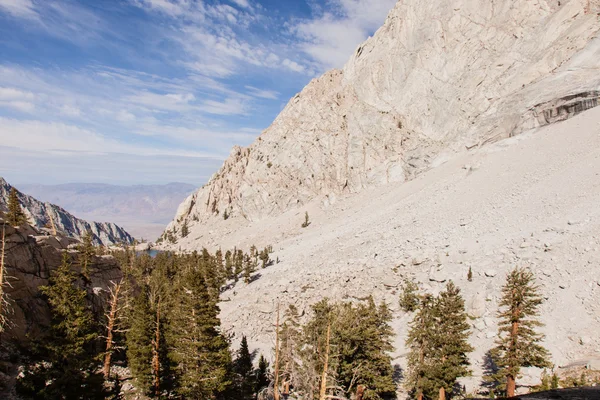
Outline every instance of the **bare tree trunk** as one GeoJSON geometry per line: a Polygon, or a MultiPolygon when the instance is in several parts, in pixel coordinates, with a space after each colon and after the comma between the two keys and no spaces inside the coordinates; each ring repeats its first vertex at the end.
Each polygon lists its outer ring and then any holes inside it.
{"type": "Polygon", "coordinates": [[[514,397],[516,388],[516,384],[515,377],[511,375],[507,375],[507,383],[506,385],[507,397],[514,397]]]}
{"type": "Polygon", "coordinates": [[[321,377],[320,394],[320,400],[326,400],[327,378],[328,365],[330,348],[330,336],[331,324],[329,321],[327,329],[326,344],[325,357],[322,375],[321,377]]]}
{"type": "MultiPolygon", "coordinates": [[[[507,397],[513,397],[515,394],[516,384],[515,377],[510,373],[507,377],[507,388],[506,386],[507,397]]],[[[511,347],[516,346],[517,340],[518,326],[519,322],[513,322],[511,328],[511,347]]],[[[517,308],[514,312],[517,317],[520,315],[520,310],[517,308]]],[[[517,320],[519,318],[515,318],[517,320]]]]}
{"type": "Polygon", "coordinates": [[[119,300],[119,294],[122,284],[122,280],[117,284],[115,284],[113,289],[111,289],[110,311],[108,315],[107,328],[106,351],[104,359],[103,373],[105,380],[109,378],[111,362],[113,343],[113,334],[117,317],[118,304],[119,300]]]}
{"type": "Polygon", "coordinates": [[[439,400],[446,400],[446,393],[444,387],[441,387],[439,390],[439,400]]]}
{"type": "Polygon", "coordinates": [[[5,297],[4,288],[4,280],[5,266],[4,261],[6,240],[5,239],[5,225],[3,222],[2,239],[2,247],[0,257],[0,335],[5,329],[5,317],[4,313],[6,312],[4,306],[5,297]]]}
{"type": "Polygon", "coordinates": [[[363,385],[358,385],[356,393],[356,400],[362,400],[366,389],[367,388],[363,385]]]}
{"type": "Polygon", "coordinates": [[[278,302],[277,306],[276,323],[276,333],[275,366],[274,371],[275,375],[274,390],[274,400],[280,400],[279,387],[279,351],[280,353],[279,344],[279,326],[280,310],[280,306],[278,302]]]}
{"type": "Polygon", "coordinates": [[[153,349],[153,360],[152,362],[154,378],[154,383],[155,395],[158,397],[160,393],[160,362],[159,358],[160,336],[160,296],[158,299],[156,317],[155,339],[153,349]]]}
{"type": "Polygon", "coordinates": [[[420,391],[417,396],[417,400],[423,400],[423,393],[424,392],[420,391]]]}

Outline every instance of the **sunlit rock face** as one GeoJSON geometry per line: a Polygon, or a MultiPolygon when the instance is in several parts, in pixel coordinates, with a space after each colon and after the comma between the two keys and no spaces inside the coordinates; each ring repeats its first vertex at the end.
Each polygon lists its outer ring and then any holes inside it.
{"type": "Polygon", "coordinates": [[[333,70],[312,81],[292,99],[272,124],[247,148],[235,147],[221,168],[204,187],[188,198],[180,207],[169,229],[178,231],[186,220],[192,232],[204,232],[223,221],[222,214],[255,222],[318,199],[325,205],[331,204],[341,194],[358,192],[364,188],[389,183],[402,183],[462,152],[547,124],[563,120],[598,103],[600,84],[599,1],[457,0],[440,2],[401,0],[390,12],[383,26],[358,48],[342,70],[333,70]]]}

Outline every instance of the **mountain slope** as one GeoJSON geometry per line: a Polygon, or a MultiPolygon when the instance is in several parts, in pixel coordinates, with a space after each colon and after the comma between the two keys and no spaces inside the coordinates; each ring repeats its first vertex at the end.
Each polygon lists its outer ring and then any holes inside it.
{"type": "MultiPolygon", "coordinates": [[[[87,231],[91,231],[94,236],[94,243],[98,245],[111,245],[121,243],[133,243],[133,238],[129,233],[119,226],[113,223],[103,222],[90,222],[77,218],[62,208],[53,204],[41,202],[33,197],[18,191],[18,196],[22,207],[28,218],[30,223],[39,228],[51,226],[51,218],[57,230],[66,235],[80,240],[87,231]]],[[[0,210],[6,211],[7,207],[8,197],[12,186],[7,183],[4,179],[0,177],[0,210]]]]}
{"type": "Polygon", "coordinates": [[[192,185],[181,183],[172,183],[164,185],[146,185],[124,186],[101,184],[79,183],[57,185],[20,185],[20,189],[42,201],[57,204],[84,219],[89,220],[109,220],[122,226],[135,237],[153,239],[157,238],[164,229],[165,225],[171,220],[179,204],[196,188],[192,185]]]}
{"type": "MultiPolygon", "coordinates": [[[[480,384],[485,352],[492,347],[496,336],[498,301],[507,272],[516,266],[526,266],[533,270],[545,301],[541,309],[542,331],[547,337],[544,343],[552,353],[552,362],[560,366],[600,359],[600,231],[600,107],[569,120],[463,154],[403,185],[390,184],[341,197],[335,205],[325,209],[315,203],[302,210],[291,210],[277,217],[239,226],[236,220],[197,238],[198,242],[209,244],[211,249],[248,248],[254,244],[259,248],[272,244],[275,252],[271,257],[281,261],[258,271],[252,284],[238,283],[224,292],[220,304],[223,327],[238,338],[247,334],[250,345],[271,354],[276,305],[279,301],[283,310],[292,303],[301,311],[323,298],[357,300],[372,294],[377,302],[384,300],[393,310],[393,327],[396,334],[394,362],[406,367],[404,340],[412,315],[402,312],[398,305],[401,283],[405,277],[414,277],[426,291],[437,293],[452,279],[463,292],[472,327],[471,343],[476,349],[471,355],[475,377],[465,380],[469,392],[480,384]],[[310,214],[311,225],[301,229],[305,209],[310,214]],[[469,266],[473,272],[473,282],[467,280],[469,266]]],[[[524,370],[523,384],[539,384],[540,370],[524,370]]]]}
{"type": "MultiPolygon", "coordinates": [[[[598,104],[600,81],[599,1],[580,0],[559,1],[500,0],[455,0],[438,3],[419,0],[400,0],[390,13],[384,25],[356,51],[343,70],[334,70],[315,80],[291,100],[269,128],[248,148],[234,148],[222,167],[206,185],[182,204],[168,229],[178,232],[185,221],[192,232],[203,233],[220,223],[223,213],[250,221],[258,221],[317,200],[327,207],[341,194],[357,192],[367,187],[396,182],[405,182],[461,152],[566,118],[598,104]]],[[[183,248],[196,248],[196,244],[184,240],[177,244],[183,248]]]]}

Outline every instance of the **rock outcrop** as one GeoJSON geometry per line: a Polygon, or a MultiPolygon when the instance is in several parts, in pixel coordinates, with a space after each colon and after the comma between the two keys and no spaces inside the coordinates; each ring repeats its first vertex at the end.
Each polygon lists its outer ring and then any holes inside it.
{"type": "MultiPolygon", "coordinates": [[[[36,227],[41,228],[54,226],[58,232],[70,237],[77,239],[81,239],[84,234],[89,231],[93,234],[93,240],[94,244],[107,246],[122,243],[132,244],[135,239],[121,227],[113,223],[103,222],[90,222],[83,220],[77,218],[59,206],[49,203],[42,202],[21,192],[18,192],[18,197],[22,207],[30,223],[36,227]]],[[[5,211],[7,208],[8,196],[12,187],[4,179],[0,177],[0,211],[5,211]]]]}
{"type": "MultiPolygon", "coordinates": [[[[75,239],[61,235],[54,236],[28,225],[16,228],[6,224],[0,217],[0,237],[4,228],[5,235],[5,252],[4,257],[5,271],[4,275],[5,287],[10,307],[7,317],[9,322],[7,331],[3,334],[3,338],[9,338],[21,343],[37,337],[41,330],[50,325],[50,310],[38,287],[48,284],[51,273],[61,264],[62,254],[66,251],[74,270],[79,271],[81,267],[79,263],[79,252],[72,247],[79,242],[75,239]]],[[[78,284],[89,292],[87,298],[96,314],[101,315],[104,305],[104,296],[112,281],[119,281],[122,277],[122,272],[116,260],[111,256],[94,256],[90,268],[89,284],[84,286],[83,277],[78,284]]]]}
{"type": "MultiPolygon", "coordinates": [[[[440,2],[400,0],[375,35],[359,46],[343,70],[333,70],[314,80],[290,101],[273,123],[253,144],[246,148],[235,147],[221,168],[204,187],[188,198],[180,207],[168,230],[178,233],[185,222],[194,238],[223,223],[222,214],[255,222],[317,200],[327,207],[341,195],[381,184],[405,182],[463,152],[538,127],[566,119],[598,104],[600,93],[600,43],[600,0],[496,0],[455,0],[440,2]]],[[[199,247],[188,239],[177,244],[185,249],[199,247]]]]}

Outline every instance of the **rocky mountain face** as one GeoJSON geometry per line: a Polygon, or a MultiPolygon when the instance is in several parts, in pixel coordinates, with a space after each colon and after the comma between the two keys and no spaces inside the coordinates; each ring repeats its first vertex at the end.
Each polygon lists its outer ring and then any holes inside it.
{"type": "Polygon", "coordinates": [[[172,218],[179,204],[196,189],[193,185],[182,183],[171,183],[163,185],[140,185],[126,186],[86,183],[73,183],[57,185],[20,185],[19,188],[30,195],[42,201],[57,204],[84,219],[89,220],[109,220],[123,227],[136,238],[145,238],[153,240],[159,236],[172,218]]]}
{"type": "Polygon", "coordinates": [[[317,199],[325,205],[332,204],[340,194],[358,192],[366,187],[406,181],[462,152],[541,126],[562,120],[597,105],[600,94],[600,77],[597,72],[600,48],[598,13],[600,9],[600,0],[537,1],[519,0],[453,0],[440,3],[417,0],[400,0],[375,35],[360,46],[342,70],[333,70],[314,80],[300,93],[293,98],[269,128],[248,148],[234,148],[222,167],[202,189],[188,198],[180,207],[170,229],[178,229],[185,220],[202,231],[218,222],[223,213],[250,221],[258,221],[317,199]]]}
{"type": "MultiPolygon", "coordinates": [[[[400,0],[376,34],[360,46],[343,70],[330,71],[296,95],[268,129],[249,148],[236,148],[211,180],[183,203],[167,229],[176,243],[163,243],[163,248],[190,250],[274,245],[276,264],[257,272],[251,284],[237,283],[223,292],[220,306],[223,327],[238,338],[247,334],[250,346],[271,353],[276,305],[295,304],[301,311],[325,297],[357,301],[370,295],[392,307],[396,335],[394,363],[406,368],[405,338],[412,316],[397,306],[402,281],[413,277],[424,291],[438,293],[450,279],[461,288],[470,315],[473,376],[462,381],[470,392],[480,386],[487,353],[497,336],[499,295],[507,273],[516,266],[528,266],[535,274],[545,300],[541,313],[547,346],[557,367],[597,366],[600,359],[600,269],[600,188],[597,184],[600,165],[600,91],[600,1],[454,0],[438,2],[400,0]],[[310,215],[310,225],[301,228],[305,212],[310,215]],[[185,224],[190,234],[182,238],[181,231],[185,224]],[[472,282],[466,278],[470,267],[474,273],[472,282]]],[[[520,383],[526,386],[539,384],[540,370],[526,369],[520,383]]]]}
{"type": "MultiPolygon", "coordinates": [[[[49,325],[50,311],[47,303],[40,294],[39,287],[47,285],[50,275],[61,263],[63,251],[67,252],[74,269],[80,270],[79,253],[76,248],[80,242],[76,239],[62,235],[52,235],[45,229],[41,230],[29,225],[16,228],[6,224],[0,217],[0,228],[4,228],[6,241],[4,259],[6,268],[4,280],[10,284],[5,287],[11,307],[11,311],[8,317],[10,323],[5,336],[21,341],[34,339],[42,328],[49,325]]],[[[90,267],[90,282],[87,287],[89,291],[88,299],[92,304],[93,309],[98,313],[102,312],[103,302],[102,293],[108,289],[111,281],[119,281],[122,277],[121,269],[112,255],[95,256],[90,267]]],[[[82,279],[79,286],[84,287],[82,279]]]]}
{"type": "MultiPolygon", "coordinates": [[[[39,228],[52,226],[53,223],[57,231],[76,239],[80,239],[87,231],[91,231],[94,237],[94,244],[99,245],[111,245],[121,243],[133,243],[133,238],[129,233],[119,226],[108,222],[90,222],[77,218],[62,208],[50,203],[45,203],[38,200],[21,192],[18,192],[19,201],[31,224],[39,228]]],[[[8,198],[12,186],[7,183],[4,179],[0,177],[0,210],[6,210],[8,198]]]]}

